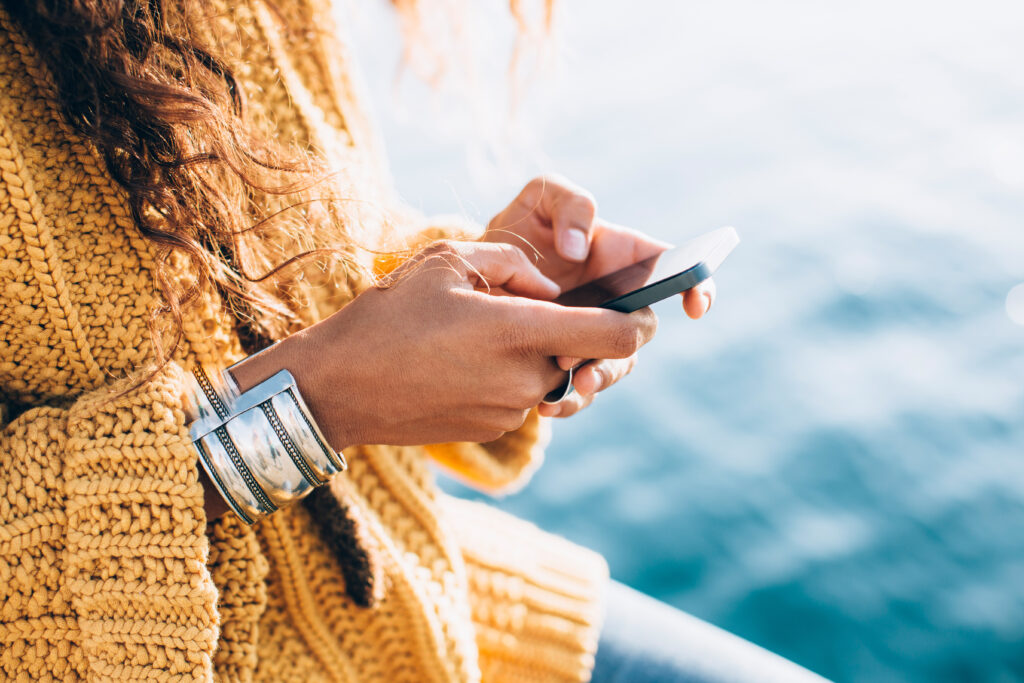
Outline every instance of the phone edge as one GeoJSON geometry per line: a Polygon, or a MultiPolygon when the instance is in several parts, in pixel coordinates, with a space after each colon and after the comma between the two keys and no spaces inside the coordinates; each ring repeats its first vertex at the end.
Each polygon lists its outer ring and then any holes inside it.
{"type": "Polygon", "coordinates": [[[703,261],[691,268],[668,278],[603,303],[599,307],[626,313],[631,313],[674,295],[681,293],[698,285],[711,277],[713,273],[712,269],[703,261]]]}

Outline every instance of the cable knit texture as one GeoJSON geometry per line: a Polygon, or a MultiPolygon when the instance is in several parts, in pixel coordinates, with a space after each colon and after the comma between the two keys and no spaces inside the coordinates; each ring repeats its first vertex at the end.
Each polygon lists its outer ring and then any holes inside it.
{"type": "MultiPolygon", "coordinates": [[[[373,609],[358,608],[347,596],[341,571],[302,505],[283,510],[251,529],[229,514],[207,525],[197,470],[182,411],[183,381],[192,363],[229,364],[242,356],[232,323],[211,295],[187,315],[183,348],[153,381],[125,395],[126,377],[152,357],[146,321],[157,302],[152,252],[131,224],[123,193],[109,178],[95,152],[60,120],[48,74],[6,15],[0,12],[0,382],[4,430],[0,436],[0,678],[7,680],[330,681],[582,681],[590,676],[606,568],[599,557],[493,509],[448,498],[434,485],[428,453],[468,481],[492,490],[522,483],[539,461],[542,427],[535,413],[519,431],[490,444],[451,444],[408,448],[364,446],[345,453],[352,469],[332,482],[331,491],[352,509],[383,564],[383,597],[373,609]]],[[[294,0],[269,7],[250,0],[209,2],[210,32],[233,63],[251,101],[254,118],[278,135],[318,150],[359,182],[359,197],[389,198],[384,162],[365,114],[346,48],[326,0],[294,0]]],[[[310,322],[342,306],[364,286],[340,274],[311,289],[310,322]]],[[[436,226],[426,237],[456,233],[436,226]]]]}

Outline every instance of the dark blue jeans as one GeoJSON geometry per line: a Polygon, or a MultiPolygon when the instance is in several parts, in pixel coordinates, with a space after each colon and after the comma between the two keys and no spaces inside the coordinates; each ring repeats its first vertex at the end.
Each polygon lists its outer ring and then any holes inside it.
{"type": "Polygon", "coordinates": [[[755,645],[618,583],[612,582],[609,589],[605,624],[600,637],[592,683],[823,683],[824,679],[755,645]]]}

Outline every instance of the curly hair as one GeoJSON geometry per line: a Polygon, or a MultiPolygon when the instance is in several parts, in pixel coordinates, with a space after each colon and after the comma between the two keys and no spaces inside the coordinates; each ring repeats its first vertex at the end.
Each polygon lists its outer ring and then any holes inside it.
{"type": "MultiPolygon", "coordinates": [[[[170,315],[169,342],[154,330],[154,344],[166,361],[181,341],[183,311],[204,292],[214,288],[234,317],[243,347],[249,354],[296,329],[299,316],[283,295],[286,269],[315,256],[340,260],[347,266],[360,266],[354,250],[369,250],[370,244],[356,244],[341,204],[349,200],[324,189],[330,176],[325,160],[260,132],[247,115],[245,92],[225,60],[203,39],[203,2],[189,0],[0,0],[45,60],[55,82],[59,106],[72,129],[96,146],[114,180],[124,188],[132,217],[141,235],[157,247],[156,281],[163,301],[154,318],[170,315]],[[184,267],[170,268],[176,252],[188,259],[184,267]],[[267,198],[277,196],[279,209],[269,211],[267,198]],[[274,229],[284,239],[263,239],[274,229]]],[[[428,62],[420,48],[430,40],[423,28],[429,13],[458,15],[456,5],[415,0],[391,0],[399,14],[410,61],[428,62]]],[[[522,37],[532,29],[523,0],[508,0],[522,37]]],[[[550,32],[554,0],[540,0],[540,24],[550,32]]]]}
{"type": "MultiPolygon", "coordinates": [[[[4,5],[50,68],[63,116],[74,130],[97,147],[113,179],[125,189],[130,211],[139,232],[158,248],[155,277],[163,302],[150,325],[159,361],[151,372],[136,379],[143,384],[170,360],[182,337],[183,311],[210,287],[216,290],[233,315],[243,348],[250,354],[284,336],[299,321],[273,278],[290,264],[323,251],[345,254],[344,226],[322,212],[295,211],[260,214],[267,195],[287,198],[288,208],[301,206],[300,195],[326,176],[324,166],[309,156],[259,136],[247,119],[244,92],[226,63],[197,36],[198,3],[188,0],[167,3],[162,0],[3,0],[4,5]],[[274,264],[276,245],[263,232],[276,222],[289,243],[326,246],[302,250],[274,264]],[[170,314],[170,343],[162,343],[159,316],[170,314]],[[318,215],[316,230],[302,230],[295,220],[307,221],[318,215]],[[176,253],[186,256],[185,264],[175,261],[176,253]]],[[[371,605],[380,592],[376,557],[363,537],[357,511],[322,487],[304,500],[324,538],[338,560],[349,594],[357,604],[371,605]]]]}
{"type": "MultiPolygon", "coordinates": [[[[4,0],[4,5],[45,60],[53,77],[62,113],[74,130],[96,146],[114,180],[125,189],[132,218],[141,234],[158,248],[155,278],[163,300],[157,315],[171,315],[170,343],[162,343],[154,325],[154,342],[166,361],[181,340],[183,310],[209,288],[215,288],[233,314],[244,346],[249,353],[284,335],[296,316],[274,293],[271,280],[283,267],[312,253],[308,250],[259,273],[254,270],[269,259],[258,257],[258,238],[243,246],[243,237],[281,221],[283,214],[259,216],[256,194],[291,196],[316,185],[326,174],[324,166],[301,151],[259,136],[247,120],[245,94],[228,65],[192,30],[200,21],[200,3],[189,0],[38,0],[33,2],[4,0]],[[169,266],[175,252],[187,257],[186,279],[169,266]]],[[[323,244],[342,245],[341,226],[327,224],[317,230],[323,244]]]]}

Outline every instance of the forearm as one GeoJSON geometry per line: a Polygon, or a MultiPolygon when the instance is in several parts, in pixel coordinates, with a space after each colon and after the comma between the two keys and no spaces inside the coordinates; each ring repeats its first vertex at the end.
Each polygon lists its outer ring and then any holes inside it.
{"type": "Polygon", "coordinates": [[[220,517],[230,509],[223,497],[209,478],[204,468],[199,466],[198,471],[198,478],[204,493],[204,509],[208,522],[220,517]]]}
{"type": "MultiPolygon", "coordinates": [[[[250,524],[301,499],[347,467],[341,450],[352,443],[337,427],[339,421],[325,418],[338,412],[324,409],[322,384],[317,382],[315,369],[324,365],[310,343],[312,336],[308,330],[285,339],[222,372],[218,367],[196,366],[189,396],[191,437],[203,467],[204,508],[210,520],[232,509],[244,521],[250,524]],[[327,431],[319,424],[335,426],[327,431]]],[[[345,378],[335,373],[334,384],[345,378]]]]}
{"type": "Polygon", "coordinates": [[[344,368],[332,367],[331,378],[326,380],[322,367],[328,363],[341,364],[337,339],[332,339],[332,348],[323,348],[315,328],[309,328],[293,335],[258,354],[252,356],[233,366],[230,372],[241,392],[251,389],[282,370],[288,370],[295,379],[298,388],[316,423],[333,449],[338,452],[358,443],[355,426],[347,420],[338,419],[331,396],[343,392],[352,400],[359,394],[358,389],[352,386],[352,381],[338,380],[344,368]]]}
{"type": "MultiPolygon", "coordinates": [[[[551,305],[559,286],[544,276],[522,249],[506,244],[443,242],[431,246],[407,263],[388,286],[367,289],[334,315],[235,365],[229,372],[243,395],[287,368],[332,456],[356,444],[424,445],[429,444],[490,444],[515,431],[519,443],[456,449],[440,459],[492,489],[517,482],[538,460],[538,430],[523,429],[528,422],[537,427],[536,404],[565,377],[550,357],[560,355],[584,358],[629,358],[654,333],[653,315],[626,315],[613,311],[551,305]],[[483,289],[498,289],[516,296],[489,296],[483,289]]],[[[281,475],[270,484],[289,482],[288,457],[279,459],[281,475]]],[[[247,480],[239,489],[260,498],[260,490],[247,480]]],[[[244,461],[234,468],[248,477],[244,461]]]]}

